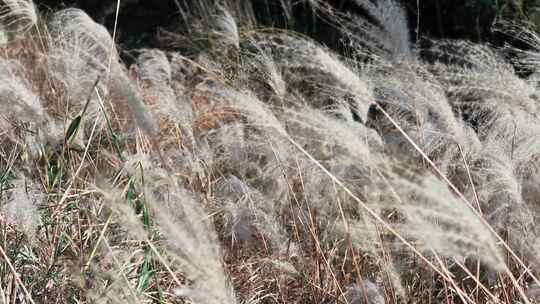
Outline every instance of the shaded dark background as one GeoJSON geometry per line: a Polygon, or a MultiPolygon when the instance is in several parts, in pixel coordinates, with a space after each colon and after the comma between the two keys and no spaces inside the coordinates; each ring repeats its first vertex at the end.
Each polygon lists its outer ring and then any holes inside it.
{"type": "MultiPolygon", "coordinates": [[[[496,45],[501,45],[507,42],[508,38],[495,34],[490,30],[497,15],[497,9],[495,0],[401,0],[402,4],[407,11],[412,41],[416,39],[415,29],[419,26],[420,37],[463,39],[475,41],[486,41],[496,45]],[[418,13],[420,24],[417,25],[418,13]]],[[[179,22],[179,14],[174,0],[123,0],[119,18],[119,44],[125,49],[155,46],[155,35],[159,27],[169,27],[179,22]]],[[[313,14],[307,4],[297,4],[293,13],[295,21],[293,29],[306,34],[334,49],[340,49],[340,33],[313,14]]],[[[63,7],[78,7],[84,10],[97,21],[106,25],[111,31],[114,24],[114,10],[106,9],[115,6],[116,0],[36,0],[41,12],[49,13],[63,7]]],[[[279,0],[244,0],[252,2],[259,23],[268,26],[282,27],[292,26],[286,24],[283,12],[279,4],[279,0]]],[[[332,5],[338,10],[354,12],[362,15],[366,14],[351,0],[327,0],[332,5]]],[[[178,2],[188,6],[198,1],[196,0],[179,0],[178,2]]]]}

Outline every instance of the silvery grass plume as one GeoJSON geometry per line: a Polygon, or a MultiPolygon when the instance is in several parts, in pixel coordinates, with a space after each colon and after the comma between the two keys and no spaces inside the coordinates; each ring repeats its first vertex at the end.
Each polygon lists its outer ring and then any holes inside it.
{"type": "MultiPolygon", "coordinates": [[[[456,116],[450,103],[447,98],[443,85],[428,71],[420,63],[413,60],[408,61],[383,63],[388,65],[367,72],[374,83],[378,103],[397,123],[408,135],[444,172],[452,166],[456,159],[460,159],[460,149],[466,152],[479,150],[480,145],[475,133],[471,133],[461,119],[456,116]]],[[[378,108],[372,108],[368,125],[376,128],[381,136],[385,141],[385,146],[395,157],[404,159],[417,157],[418,154],[401,132],[378,108]]]]}
{"type": "Polygon", "coordinates": [[[21,143],[21,139],[25,143],[27,151],[32,158],[38,156],[41,145],[49,141],[58,140],[53,138],[59,134],[55,123],[47,114],[42,104],[40,97],[32,92],[31,85],[24,77],[24,68],[17,62],[0,59],[0,94],[4,100],[0,104],[0,129],[4,132],[1,139],[7,139],[9,144],[17,143],[21,143]],[[13,133],[22,126],[27,126],[21,130],[26,130],[21,136],[13,133]]]}
{"type": "Polygon", "coordinates": [[[4,47],[9,41],[9,34],[5,28],[6,27],[0,24],[0,47],[4,47]]]}
{"type": "MultiPolygon", "coordinates": [[[[184,1],[178,1],[177,5],[176,5],[180,13],[184,17],[194,17],[204,19],[204,22],[212,22],[211,19],[215,16],[214,13],[218,8],[218,6],[224,7],[238,17],[245,23],[255,22],[254,18],[253,6],[250,1],[234,0],[225,0],[221,1],[209,0],[203,0],[191,3],[184,1]]],[[[279,0],[287,2],[291,0],[279,0]]]]}
{"type": "Polygon", "coordinates": [[[383,0],[374,2],[369,0],[358,0],[352,1],[368,13],[372,20],[370,20],[359,15],[347,12],[340,12],[322,0],[311,0],[310,2],[323,18],[339,29],[341,33],[345,35],[348,41],[347,43],[353,45],[352,51],[357,52],[361,55],[366,52],[376,54],[390,60],[413,57],[413,48],[411,43],[407,18],[405,10],[399,2],[395,0],[383,0]]]}
{"type": "Polygon", "coordinates": [[[24,32],[28,30],[37,24],[38,20],[38,13],[34,4],[32,0],[4,0],[0,4],[0,21],[5,27],[11,31],[24,32]]]}
{"type": "Polygon", "coordinates": [[[287,84],[284,78],[282,69],[278,66],[272,55],[271,50],[267,49],[264,49],[252,39],[248,39],[242,47],[242,73],[240,79],[242,83],[250,87],[251,90],[264,100],[269,99],[274,95],[279,101],[283,101],[287,93],[287,84]],[[262,96],[264,91],[265,92],[269,90],[268,96],[262,96]]]}
{"type": "Polygon", "coordinates": [[[139,55],[137,61],[139,77],[142,82],[143,94],[148,102],[154,105],[155,110],[172,121],[175,121],[179,118],[185,116],[184,112],[186,109],[185,103],[179,101],[173,88],[172,68],[167,56],[163,51],[155,49],[144,49],[139,55]]]}
{"type": "Polygon", "coordinates": [[[279,136],[287,135],[287,131],[277,116],[280,112],[274,113],[273,108],[259,100],[253,92],[245,91],[239,91],[228,89],[220,91],[223,96],[230,100],[233,107],[237,111],[246,119],[248,125],[269,130],[279,136]]]}
{"type": "Polygon", "coordinates": [[[504,260],[497,245],[497,241],[488,227],[463,201],[459,199],[449,190],[447,186],[433,176],[427,175],[419,178],[418,182],[412,181],[408,178],[398,178],[391,181],[396,195],[394,206],[403,213],[406,222],[398,227],[403,234],[419,241],[418,246],[427,252],[433,251],[444,256],[462,260],[472,255],[494,269],[499,270],[504,269],[505,265],[504,260]]]}
{"type": "MultiPolygon", "coordinates": [[[[242,24],[250,27],[257,26],[257,22],[258,20],[255,12],[257,8],[255,7],[254,3],[250,1],[234,0],[227,0],[223,2],[235,18],[237,20],[237,24],[242,24]]],[[[287,13],[291,11],[287,9],[292,6],[291,0],[279,0],[279,5],[277,2],[276,4],[285,10],[284,14],[289,14],[287,13]]]]}
{"type": "MultiPolygon", "coordinates": [[[[515,175],[524,181],[540,171],[540,162],[539,158],[540,154],[540,139],[538,135],[540,131],[540,121],[536,116],[524,111],[516,112],[511,121],[514,127],[513,133],[501,138],[500,142],[500,146],[503,147],[513,164],[515,175]],[[511,140],[510,144],[507,143],[511,140]]],[[[498,124],[507,123],[511,123],[507,120],[501,122],[497,122],[498,124]]]]}
{"type": "MultiPolygon", "coordinates": [[[[192,127],[194,118],[192,105],[190,97],[193,79],[196,78],[200,68],[190,60],[178,52],[169,52],[165,55],[169,57],[167,63],[164,61],[162,56],[158,56],[158,58],[162,58],[154,63],[161,68],[158,70],[165,69],[158,75],[164,75],[159,77],[161,79],[166,79],[162,77],[166,75],[168,79],[168,72],[170,69],[170,79],[168,85],[173,91],[175,97],[174,104],[174,108],[179,110],[170,110],[176,115],[175,119],[186,134],[190,142],[194,141],[192,127]],[[169,67],[166,66],[168,62],[169,67]]],[[[167,102],[170,100],[159,100],[160,103],[167,102]]],[[[166,103],[165,106],[167,108],[173,105],[166,103]]],[[[163,86],[164,84],[160,82],[159,86],[163,86]]]]}
{"type": "MultiPolygon", "coordinates": [[[[250,93],[230,91],[226,94],[232,102],[234,109],[246,118],[246,128],[254,128],[260,132],[265,132],[259,137],[247,137],[260,146],[257,150],[248,150],[248,155],[254,153],[261,155],[255,159],[267,160],[260,165],[263,169],[258,173],[259,177],[268,174],[278,179],[282,170],[289,172],[289,168],[298,167],[298,162],[305,164],[306,168],[312,167],[306,159],[289,143],[290,138],[306,149],[306,151],[325,164],[330,171],[343,178],[359,189],[372,184],[370,172],[379,166],[383,167],[384,159],[380,154],[382,150],[382,143],[378,135],[372,130],[353,120],[351,115],[339,118],[307,105],[289,109],[277,107],[268,107],[250,93]],[[264,147],[269,145],[273,148],[268,152],[264,147]]],[[[315,206],[320,206],[320,213],[336,214],[335,207],[328,204],[335,192],[330,181],[323,177],[313,188],[305,189],[305,194],[309,196],[327,191],[319,202],[313,202],[315,206]]],[[[313,172],[306,172],[306,183],[312,183],[313,172]]],[[[342,192],[342,200],[349,201],[342,192]]],[[[259,189],[265,193],[269,192],[259,189]]]]}
{"type": "Polygon", "coordinates": [[[234,175],[230,175],[222,179],[216,186],[216,198],[219,204],[227,214],[232,237],[242,241],[249,241],[257,232],[264,236],[271,246],[272,251],[277,258],[281,252],[286,252],[289,242],[286,231],[276,219],[279,215],[280,211],[280,202],[273,200],[262,193],[234,175]]]}
{"type": "MultiPolygon", "coordinates": [[[[372,275],[381,275],[388,279],[396,294],[405,297],[406,293],[402,283],[401,272],[391,258],[394,254],[390,247],[394,246],[389,241],[385,241],[380,237],[383,233],[375,221],[365,212],[345,193],[324,173],[320,169],[315,167],[310,160],[301,160],[298,164],[298,179],[302,182],[301,190],[296,195],[303,198],[304,205],[297,215],[304,223],[310,223],[312,213],[317,215],[317,223],[320,245],[333,251],[336,245],[339,250],[335,253],[346,253],[350,249],[357,250],[361,256],[365,257],[373,267],[370,271],[372,275]]],[[[370,184],[362,180],[357,180],[350,177],[337,176],[346,183],[348,188],[361,198],[376,213],[381,215],[384,210],[384,206],[380,204],[381,194],[385,189],[378,185],[379,179],[375,168],[372,174],[365,177],[373,180],[370,184]]],[[[309,233],[309,227],[303,227],[305,233],[309,233]]]]}
{"type": "Polygon", "coordinates": [[[352,304],[386,304],[385,299],[380,289],[376,284],[369,280],[366,280],[347,287],[344,297],[345,296],[347,303],[352,304]]]}
{"type": "Polygon", "coordinates": [[[98,117],[99,107],[99,102],[94,91],[94,86],[105,95],[109,93],[104,81],[95,82],[101,77],[102,72],[88,63],[86,50],[82,46],[76,47],[72,45],[68,48],[55,46],[48,51],[47,58],[47,71],[49,76],[58,88],[62,89],[64,96],[56,101],[64,106],[65,103],[69,104],[68,108],[64,110],[74,116],[80,114],[85,106],[88,99],[90,99],[84,116],[92,120],[98,117]]]}
{"type": "MultiPolygon", "coordinates": [[[[421,50],[422,56],[430,60],[425,62],[428,67],[432,66],[429,64],[439,64],[446,65],[448,69],[454,68],[458,70],[463,68],[478,71],[484,71],[496,69],[512,69],[512,67],[501,58],[502,53],[486,44],[484,45],[463,40],[457,40],[443,39],[441,40],[426,40],[427,46],[421,50]]],[[[436,74],[437,70],[437,65],[432,69],[436,74]]]]}
{"type": "Polygon", "coordinates": [[[111,51],[112,41],[108,32],[104,27],[96,23],[82,10],[72,8],[59,11],[52,15],[48,23],[48,28],[51,38],[50,48],[47,55],[47,63],[48,73],[54,81],[65,93],[66,101],[70,106],[66,110],[74,116],[80,114],[88,98],[90,98],[86,115],[92,119],[98,116],[99,104],[94,91],[94,86],[100,77],[97,87],[102,94],[107,95],[108,91],[104,75],[110,55],[116,57],[116,49],[111,51]]]}
{"type": "Polygon", "coordinates": [[[501,57],[487,47],[461,43],[444,41],[434,46],[430,52],[445,58],[445,62],[453,62],[451,66],[438,61],[431,67],[444,85],[454,110],[462,115],[466,123],[476,131],[481,141],[492,144],[496,141],[500,151],[504,153],[513,164],[514,172],[520,178],[524,179],[538,171],[538,132],[540,125],[540,107],[537,100],[537,90],[531,83],[516,76],[512,67],[503,61],[501,57]],[[459,52],[459,56],[453,52],[459,52]]]}
{"type": "Polygon", "coordinates": [[[537,263],[539,259],[534,252],[538,245],[536,229],[534,223],[536,199],[529,196],[523,197],[523,187],[538,171],[538,138],[539,122],[538,117],[539,109],[536,96],[537,90],[531,83],[517,77],[513,68],[492,50],[487,47],[455,42],[442,41],[438,43],[431,51],[436,54],[440,54],[444,61],[435,63],[432,68],[446,88],[455,109],[460,111],[468,124],[475,129],[483,145],[482,151],[472,156],[471,167],[472,177],[476,185],[480,206],[493,227],[510,235],[509,242],[513,249],[524,254],[527,260],[537,263]]]}
{"type": "Polygon", "coordinates": [[[232,47],[239,50],[240,44],[240,36],[238,28],[235,20],[233,16],[227,8],[219,4],[216,8],[216,13],[211,16],[212,22],[211,26],[212,26],[211,34],[215,37],[218,46],[232,47]]]}
{"type": "Polygon", "coordinates": [[[454,111],[460,113],[466,123],[475,130],[481,142],[490,143],[497,142],[500,150],[509,158],[518,177],[525,179],[536,172],[539,164],[537,159],[539,143],[537,134],[540,126],[540,107],[537,100],[537,89],[529,82],[515,75],[513,67],[504,62],[502,58],[489,48],[465,43],[455,43],[446,41],[436,45],[430,52],[445,58],[443,62],[435,62],[431,68],[443,84],[451,102],[454,111]],[[452,49],[458,51],[462,56],[453,53],[452,49]],[[444,64],[452,61],[452,65],[444,64]]]}
{"type": "Polygon", "coordinates": [[[297,88],[300,93],[304,94],[306,99],[311,101],[312,105],[318,108],[332,109],[338,105],[343,104],[347,106],[364,122],[366,121],[368,110],[373,101],[369,82],[359,76],[358,71],[340,61],[337,55],[308,39],[284,34],[268,34],[256,33],[252,38],[262,49],[272,54],[277,67],[282,71],[289,88],[297,88]]]}
{"type": "MultiPolygon", "coordinates": [[[[101,198],[95,197],[97,201],[105,203],[112,212],[110,217],[114,216],[114,221],[119,225],[111,230],[115,239],[104,238],[101,244],[109,250],[100,255],[100,265],[94,268],[93,263],[88,262],[87,267],[94,275],[89,282],[93,287],[84,289],[87,299],[96,303],[142,303],[134,292],[132,286],[133,282],[128,281],[124,274],[127,268],[134,267],[127,265],[132,265],[134,256],[145,253],[140,251],[140,245],[150,241],[150,232],[141,219],[140,215],[133,207],[132,202],[126,200],[126,193],[108,181],[98,179],[93,187],[95,191],[101,198]],[[119,242],[122,246],[116,246],[119,242]],[[104,285],[103,282],[110,282],[104,285]]],[[[138,162],[144,167],[148,158],[144,155],[133,155],[127,160],[121,174],[127,176],[131,173],[137,174],[138,162]]],[[[135,263],[134,268],[138,267],[135,263]]]]}
{"type": "Polygon", "coordinates": [[[251,175],[253,170],[260,170],[259,165],[252,155],[256,153],[256,146],[261,144],[253,138],[249,139],[248,130],[240,123],[229,123],[221,126],[204,136],[196,140],[197,145],[196,148],[208,151],[211,156],[211,161],[205,160],[206,164],[211,165],[211,169],[220,175],[227,174],[232,174],[242,178],[251,175]]]}
{"type": "MultiPolygon", "coordinates": [[[[49,28],[54,44],[53,50],[60,49],[60,54],[73,53],[80,55],[81,60],[90,66],[90,79],[87,78],[88,74],[76,74],[82,76],[87,85],[96,80],[96,75],[102,77],[104,82],[108,82],[107,76],[110,76],[110,88],[116,96],[118,101],[123,101],[127,106],[135,121],[140,128],[148,134],[154,136],[158,133],[156,123],[151,113],[143,102],[141,93],[126,75],[126,71],[120,64],[117,52],[111,37],[106,28],[92,20],[84,11],[72,8],[62,10],[54,14],[49,24],[49,28]]],[[[85,87],[83,91],[91,92],[92,87],[85,87]]],[[[122,105],[116,104],[117,108],[122,105]]],[[[68,77],[72,75],[62,75],[68,77]]]]}
{"type": "Polygon", "coordinates": [[[524,192],[523,187],[527,180],[521,180],[516,176],[512,161],[506,153],[499,147],[497,142],[486,143],[483,151],[477,155],[471,166],[472,177],[475,182],[481,210],[490,225],[499,231],[505,231],[509,237],[509,242],[513,249],[523,253],[528,260],[538,263],[538,257],[534,250],[539,244],[537,238],[537,230],[534,219],[538,214],[535,198],[531,200],[524,200],[524,192]]]}
{"type": "MultiPolygon", "coordinates": [[[[352,119],[351,115],[338,118],[322,111],[305,106],[294,109],[279,109],[265,114],[269,109],[252,112],[253,108],[247,108],[248,104],[257,105],[261,101],[240,93],[229,93],[228,96],[238,98],[232,103],[246,118],[249,127],[256,128],[266,133],[266,142],[280,142],[275,137],[290,137],[316,158],[325,164],[330,171],[335,174],[360,193],[364,194],[373,190],[374,174],[369,173],[383,161],[378,158],[382,150],[382,143],[376,133],[352,119]],[[272,127],[279,130],[279,120],[287,127],[279,133],[272,131],[272,127]],[[267,121],[272,117],[278,120],[274,123],[267,121]]],[[[302,170],[302,190],[296,195],[304,200],[317,214],[322,234],[339,232],[341,236],[334,236],[322,239],[324,246],[336,239],[342,240],[347,236],[343,229],[333,229],[329,223],[342,224],[341,216],[335,204],[336,200],[342,202],[346,214],[352,213],[356,216],[360,213],[345,193],[338,191],[329,178],[313,167],[312,163],[293,150],[289,155],[280,150],[275,143],[278,158],[269,162],[280,162],[287,175],[294,176],[294,171],[302,170]],[[293,170],[287,168],[298,168],[293,170]]],[[[264,204],[273,204],[272,200],[262,199],[259,191],[266,192],[257,182],[251,186],[251,182],[258,179],[251,177],[249,184],[235,176],[230,176],[222,181],[215,191],[221,202],[228,202],[225,208],[231,215],[233,233],[243,238],[249,236],[252,227],[257,227],[275,243],[271,235],[278,235],[277,242],[283,237],[281,232],[271,233],[275,229],[262,228],[248,219],[254,216],[263,223],[271,222],[273,212],[260,213],[238,204],[243,201],[245,205],[252,204],[264,211],[264,204]]],[[[305,210],[298,210],[300,216],[308,223],[309,219],[305,210]]],[[[261,147],[265,145],[265,135],[259,139],[261,147]]],[[[363,239],[360,235],[354,235],[355,240],[363,239]]],[[[353,233],[367,234],[359,229],[353,233]]],[[[373,246],[368,241],[361,246],[373,246]]],[[[282,211],[290,208],[282,204],[282,211]]],[[[266,170],[261,170],[257,175],[263,175],[266,170]]],[[[396,285],[400,284],[396,278],[396,285]]],[[[301,230],[309,227],[300,227],[301,230]]]]}
{"type": "Polygon", "coordinates": [[[523,179],[521,183],[521,190],[522,198],[528,205],[532,212],[534,217],[534,221],[537,222],[540,220],[540,206],[537,199],[540,195],[540,173],[537,172],[527,177],[527,179],[523,179]]]}
{"type": "MultiPolygon", "coordinates": [[[[288,128],[289,136],[305,149],[313,157],[368,205],[376,213],[381,214],[383,206],[378,204],[381,195],[385,190],[382,178],[391,168],[392,159],[385,154],[384,143],[376,132],[346,116],[337,117],[308,106],[286,109],[284,120],[288,128]]],[[[309,213],[316,212],[322,247],[337,243],[351,241],[352,246],[366,254],[380,267],[380,271],[389,278],[396,292],[401,295],[405,295],[398,271],[392,261],[383,259],[382,251],[384,246],[374,222],[367,213],[358,208],[358,202],[354,200],[338,186],[310,160],[298,157],[296,163],[289,166],[296,166],[297,179],[301,181],[301,190],[296,195],[303,198],[308,210],[299,210],[299,216],[309,223],[309,213]]]]}
{"type": "Polygon", "coordinates": [[[5,124],[6,120],[13,119],[27,123],[33,122],[38,124],[43,123],[46,118],[46,114],[39,97],[30,90],[30,85],[24,77],[24,68],[16,62],[4,59],[0,59],[0,78],[2,81],[0,84],[0,93],[4,99],[0,105],[3,118],[1,122],[4,130],[10,128],[5,124]]]}
{"type": "Polygon", "coordinates": [[[240,43],[240,33],[237,23],[246,24],[246,25],[254,23],[254,12],[250,1],[230,1],[200,1],[188,3],[178,3],[179,10],[182,17],[182,24],[173,32],[162,30],[160,40],[163,44],[171,46],[181,50],[185,53],[193,55],[204,54],[211,54],[213,58],[219,62],[237,55],[240,43]]]}
{"type": "Polygon", "coordinates": [[[114,106],[119,108],[126,104],[128,110],[137,126],[147,135],[154,139],[159,135],[159,127],[157,122],[155,119],[153,114],[144,102],[142,93],[138,87],[131,81],[127,75],[127,71],[119,66],[113,64],[113,73],[116,77],[111,80],[111,94],[116,97],[117,104],[114,106]]]}
{"type": "Polygon", "coordinates": [[[233,240],[248,241],[252,239],[254,231],[252,227],[254,220],[252,215],[254,208],[249,208],[249,204],[251,203],[250,190],[244,182],[234,175],[231,175],[227,177],[223,177],[215,187],[216,195],[216,200],[221,207],[225,210],[225,221],[230,231],[230,235],[233,240]]]}
{"type": "Polygon", "coordinates": [[[367,10],[370,15],[375,18],[382,30],[380,33],[382,37],[386,37],[387,42],[382,44],[391,51],[389,52],[395,57],[408,57],[412,55],[412,46],[410,41],[407,18],[404,8],[396,0],[386,0],[378,1],[375,3],[368,0],[354,0],[358,5],[367,10]]]}
{"type": "Polygon", "coordinates": [[[154,212],[157,225],[167,240],[168,252],[178,264],[192,284],[182,289],[178,289],[176,294],[190,298],[197,303],[236,303],[235,295],[228,285],[221,261],[221,255],[217,238],[207,216],[197,200],[193,196],[193,194],[184,189],[173,180],[165,176],[152,176],[146,190],[150,205],[154,212]]]}
{"type": "Polygon", "coordinates": [[[282,114],[280,108],[274,108],[261,101],[251,91],[239,91],[224,87],[216,88],[215,94],[228,103],[229,108],[224,110],[235,114],[235,121],[224,124],[204,137],[207,142],[210,151],[214,151],[215,161],[219,166],[221,173],[231,173],[243,178],[249,178],[259,184],[258,190],[274,198],[280,197],[284,191],[280,184],[282,180],[282,170],[280,166],[280,161],[286,163],[294,159],[298,152],[286,141],[287,130],[278,117],[282,114]]]}
{"type": "Polygon", "coordinates": [[[86,60],[96,68],[102,69],[106,69],[111,56],[115,63],[118,59],[116,48],[112,42],[112,38],[105,27],[97,23],[82,10],[74,8],[68,8],[57,12],[52,16],[48,24],[48,29],[57,47],[62,47],[71,50],[78,50],[78,53],[85,54],[84,59],[86,60]]]}
{"type": "Polygon", "coordinates": [[[219,169],[220,175],[228,174],[236,176],[250,188],[251,192],[258,194],[254,196],[264,200],[269,209],[262,208],[263,211],[276,212],[281,206],[286,205],[289,190],[286,179],[282,174],[287,174],[289,163],[297,154],[286,144],[281,136],[273,134],[271,130],[266,129],[261,126],[235,124],[220,128],[216,134],[212,148],[216,152],[216,162],[220,164],[219,169]]]}
{"type": "MultiPolygon", "coordinates": [[[[286,109],[286,122],[289,129],[290,136],[301,144],[316,158],[326,162],[330,165],[337,168],[341,166],[346,167],[353,167],[358,166],[359,170],[368,172],[382,163],[381,154],[383,148],[381,139],[375,131],[355,121],[349,115],[349,119],[342,119],[331,116],[321,111],[307,106],[294,109],[286,109]]],[[[347,174],[348,169],[343,169],[343,173],[347,174]]]]}
{"type": "Polygon", "coordinates": [[[168,52],[167,54],[169,55],[171,70],[171,79],[183,89],[187,89],[191,81],[201,72],[201,68],[198,62],[194,62],[190,59],[179,52],[168,52]]]}
{"type": "Polygon", "coordinates": [[[540,107],[538,107],[540,82],[540,36],[534,31],[515,24],[502,23],[498,25],[498,30],[529,46],[529,49],[523,50],[512,48],[506,50],[516,58],[511,62],[519,69],[523,69],[532,73],[527,79],[528,86],[524,86],[518,89],[523,91],[524,89],[530,100],[536,107],[529,107],[525,108],[521,111],[514,112],[513,122],[514,126],[514,131],[511,151],[511,158],[515,165],[517,175],[524,179],[528,179],[537,173],[540,165],[538,158],[540,150],[538,140],[538,127],[540,127],[540,107]]]}
{"type": "Polygon", "coordinates": [[[213,160],[220,174],[233,174],[244,180],[249,180],[249,184],[254,187],[263,194],[265,198],[271,201],[283,202],[285,194],[289,191],[283,176],[293,167],[295,161],[299,155],[298,151],[289,143],[286,122],[282,122],[283,112],[281,108],[270,106],[257,98],[252,92],[222,88],[218,93],[223,99],[228,101],[230,106],[228,110],[235,113],[237,122],[227,123],[206,136],[209,151],[213,151],[213,160]]]}
{"type": "Polygon", "coordinates": [[[266,104],[260,100],[252,93],[248,91],[237,91],[231,90],[226,93],[227,98],[232,101],[232,107],[240,116],[246,128],[246,138],[248,158],[254,160],[245,167],[246,176],[254,176],[259,185],[258,189],[266,196],[278,201],[283,201],[283,197],[288,190],[288,186],[284,183],[283,174],[287,174],[287,168],[293,168],[295,162],[298,158],[302,158],[296,148],[290,144],[286,122],[282,120],[284,115],[282,109],[273,107],[266,104]]]}
{"type": "Polygon", "coordinates": [[[153,85],[161,85],[165,86],[170,84],[172,76],[172,69],[166,54],[162,51],[157,49],[143,49],[139,55],[137,62],[139,67],[139,71],[141,80],[150,82],[153,85]]]}
{"type": "Polygon", "coordinates": [[[223,4],[214,3],[209,11],[204,14],[209,14],[207,26],[203,26],[204,34],[208,40],[208,45],[207,49],[201,48],[200,54],[207,54],[211,57],[213,62],[220,68],[215,70],[219,74],[231,79],[235,79],[239,64],[240,35],[236,20],[228,7],[223,4]]]}
{"type": "Polygon", "coordinates": [[[131,204],[125,198],[125,194],[116,189],[111,189],[108,184],[99,189],[112,209],[118,216],[118,220],[129,236],[134,239],[153,244],[157,260],[171,270],[175,286],[171,296],[186,298],[196,303],[236,303],[234,292],[229,286],[228,281],[221,262],[221,252],[219,244],[211,218],[202,207],[203,201],[197,198],[197,194],[189,191],[163,169],[157,165],[150,155],[142,153],[127,156],[120,175],[133,178],[133,186],[141,195],[151,215],[151,230],[145,226],[131,204]],[[155,237],[151,231],[159,235],[159,242],[155,241],[155,237]],[[179,279],[182,272],[182,282],[179,279]]]}
{"type": "Polygon", "coordinates": [[[515,75],[513,67],[504,61],[501,57],[488,47],[464,42],[441,41],[426,52],[436,60],[430,68],[444,86],[454,109],[462,113],[468,123],[477,127],[478,135],[482,140],[488,136],[493,137],[508,136],[513,133],[513,124],[508,123],[514,114],[522,111],[527,112],[534,117],[538,112],[538,106],[532,97],[536,94],[535,88],[515,75]],[[498,124],[499,119],[506,119],[504,123],[498,124]]]}
{"type": "Polygon", "coordinates": [[[493,27],[496,32],[511,38],[515,41],[518,41],[526,46],[526,48],[520,49],[513,47],[505,47],[504,50],[508,52],[511,57],[511,61],[515,66],[528,72],[532,72],[528,79],[534,82],[534,86],[538,86],[538,78],[540,70],[540,37],[538,33],[524,25],[505,21],[499,21],[493,27]]]}
{"type": "Polygon", "coordinates": [[[15,229],[24,232],[29,239],[33,239],[41,222],[41,218],[38,209],[44,198],[44,196],[38,187],[32,181],[27,179],[24,177],[18,177],[11,181],[12,186],[8,192],[8,200],[3,205],[2,210],[6,217],[7,222],[13,225],[15,229]]]}

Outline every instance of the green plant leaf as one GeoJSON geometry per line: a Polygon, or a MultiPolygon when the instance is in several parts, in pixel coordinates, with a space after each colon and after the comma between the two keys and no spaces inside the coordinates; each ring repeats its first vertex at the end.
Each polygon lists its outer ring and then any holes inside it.
{"type": "Polygon", "coordinates": [[[80,126],[81,121],[83,116],[79,115],[70,123],[66,133],[65,140],[66,142],[70,142],[75,136],[80,126]]]}

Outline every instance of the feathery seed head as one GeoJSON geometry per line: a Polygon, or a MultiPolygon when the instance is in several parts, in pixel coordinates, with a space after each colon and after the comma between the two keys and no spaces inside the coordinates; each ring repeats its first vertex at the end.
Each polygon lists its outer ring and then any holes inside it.
{"type": "Polygon", "coordinates": [[[43,195],[31,181],[25,178],[18,178],[12,181],[12,187],[10,191],[10,196],[6,205],[4,205],[3,210],[5,212],[8,222],[14,225],[16,229],[20,229],[22,231],[31,239],[32,239],[41,220],[38,208],[43,199],[43,195]]]}
{"type": "Polygon", "coordinates": [[[3,0],[3,3],[0,4],[0,22],[8,29],[14,28],[14,30],[25,32],[37,24],[38,20],[38,14],[34,2],[31,0],[3,0]]]}
{"type": "Polygon", "coordinates": [[[74,8],[69,8],[57,12],[53,15],[48,25],[48,28],[56,46],[86,55],[84,57],[88,62],[105,69],[111,56],[115,62],[118,58],[118,55],[111,36],[105,27],[97,23],[82,10],[74,8]]]}
{"type": "Polygon", "coordinates": [[[235,20],[231,13],[223,5],[218,5],[216,14],[213,17],[213,28],[212,32],[218,40],[218,44],[221,44],[225,46],[231,46],[239,50],[240,44],[240,40],[238,28],[235,20]]]}

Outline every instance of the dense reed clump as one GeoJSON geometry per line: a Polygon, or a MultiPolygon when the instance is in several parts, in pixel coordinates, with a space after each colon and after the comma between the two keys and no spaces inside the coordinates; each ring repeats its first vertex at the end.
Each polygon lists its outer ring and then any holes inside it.
{"type": "MultiPolygon", "coordinates": [[[[540,215],[537,72],[526,79],[518,76],[499,50],[462,41],[434,41],[424,50],[411,43],[405,12],[396,0],[354,1],[365,15],[342,14],[325,1],[307,0],[303,4],[342,33],[346,50],[340,55],[314,40],[293,31],[259,27],[250,0],[178,2],[180,25],[161,31],[158,40],[169,48],[135,50],[134,64],[126,67],[111,33],[79,9],[69,8],[41,17],[31,1],[2,1],[0,20],[9,33],[0,48],[0,214],[0,303],[417,303],[531,303],[537,295],[539,234],[535,224],[540,215]]],[[[296,1],[267,1],[282,7],[288,22],[293,23],[296,1]]],[[[536,51],[515,51],[526,66],[537,68],[536,51]]]]}

